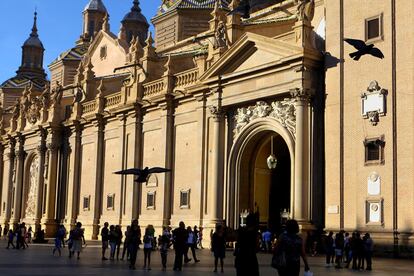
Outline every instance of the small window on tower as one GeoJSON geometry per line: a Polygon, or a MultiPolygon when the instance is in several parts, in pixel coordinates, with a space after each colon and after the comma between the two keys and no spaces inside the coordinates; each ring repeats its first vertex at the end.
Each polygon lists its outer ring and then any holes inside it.
{"type": "Polygon", "coordinates": [[[365,21],[365,33],[366,33],[365,37],[366,41],[381,39],[383,39],[382,28],[382,15],[378,15],[367,19],[365,21]]]}
{"type": "Polygon", "coordinates": [[[384,139],[383,137],[379,137],[377,138],[367,139],[364,141],[365,149],[365,165],[370,165],[374,164],[375,165],[382,164],[384,163],[383,152],[384,143],[384,139]]]}
{"type": "Polygon", "coordinates": [[[110,194],[108,195],[107,196],[107,209],[110,210],[114,210],[114,206],[115,194],[110,194]]]}
{"type": "Polygon", "coordinates": [[[100,50],[100,56],[101,60],[102,60],[106,59],[107,55],[107,46],[105,45],[101,47],[100,50]]]}
{"type": "Polygon", "coordinates": [[[90,209],[90,196],[84,196],[83,199],[83,210],[85,211],[89,211],[90,209]]]}
{"type": "Polygon", "coordinates": [[[183,209],[189,209],[190,207],[190,190],[182,190],[180,193],[180,208],[183,209]]]}
{"type": "Polygon", "coordinates": [[[155,191],[153,192],[148,192],[147,195],[147,209],[152,210],[156,209],[155,208],[155,191]]]}

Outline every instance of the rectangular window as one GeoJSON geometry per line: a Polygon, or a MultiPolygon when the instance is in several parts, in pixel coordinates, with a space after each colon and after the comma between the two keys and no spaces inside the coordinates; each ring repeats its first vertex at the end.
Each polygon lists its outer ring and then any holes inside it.
{"type": "Polygon", "coordinates": [[[155,208],[155,192],[148,192],[147,195],[147,209],[154,210],[155,208]]]}
{"type": "Polygon", "coordinates": [[[83,210],[85,211],[89,211],[90,209],[90,196],[84,196],[83,199],[83,210]]]}
{"type": "Polygon", "coordinates": [[[114,206],[115,194],[110,194],[108,195],[107,196],[107,209],[110,210],[114,210],[114,206]]]}
{"type": "Polygon", "coordinates": [[[384,163],[383,152],[384,144],[385,144],[384,140],[384,136],[379,137],[366,139],[364,142],[365,150],[365,165],[369,165],[373,164],[375,165],[382,164],[384,163]]]}
{"type": "Polygon", "coordinates": [[[383,39],[382,26],[382,22],[383,18],[382,14],[369,18],[368,17],[365,21],[365,37],[366,41],[381,39],[383,39]]]}
{"type": "Polygon", "coordinates": [[[190,207],[190,190],[184,190],[180,192],[180,208],[185,209],[189,209],[190,207]]]}

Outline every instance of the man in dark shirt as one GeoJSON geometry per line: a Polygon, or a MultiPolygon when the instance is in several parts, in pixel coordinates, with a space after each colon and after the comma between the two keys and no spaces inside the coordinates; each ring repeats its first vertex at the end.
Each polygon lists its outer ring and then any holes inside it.
{"type": "Polygon", "coordinates": [[[188,233],[186,229],[185,230],[185,226],[184,222],[180,222],[179,224],[179,228],[176,228],[173,232],[173,239],[175,254],[175,259],[173,271],[181,271],[182,269],[183,259],[185,252],[186,247],[186,243],[188,239],[188,233]]]}
{"type": "Polygon", "coordinates": [[[106,249],[108,248],[109,235],[109,231],[108,227],[109,225],[107,221],[106,223],[105,221],[104,226],[101,231],[102,245],[102,260],[107,260],[107,258],[105,256],[106,249]]]}

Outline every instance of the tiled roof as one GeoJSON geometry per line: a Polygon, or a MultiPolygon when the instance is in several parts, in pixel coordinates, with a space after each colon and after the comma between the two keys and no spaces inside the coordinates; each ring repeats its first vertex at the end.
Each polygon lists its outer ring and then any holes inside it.
{"type": "Polygon", "coordinates": [[[105,13],[107,13],[107,10],[105,6],[102,1],[103,0],[92,0],[85,6],[84,11],[90,10],[97,11],[105,13]]]}
{"type": "Polygon", "coordinates": [[[174,9],[213,9],[216,2],[216,1],[220,1],[221,5],[221,8],[226,9],[228,9],[228,6],[231,1],[232,0],[165,0],[162,5],[158,8],[158,12],[157,15],[161,15],[165,13],[174,9]]]}
{"type": "Polygon", "coordinates": [[[33,77],[27,74],[23,74],[25,75],[18,75],[14,77],[7,80],[0,85],[0,88],[22,88],[26,87],[30,85],[30,83],[33,83],[34,87],[40,89],[44,87],[47,81],[44,79],[37,77],[39,76],[33,77]]]}
{"type": "Polygon", "coordinates": [[[77,45],[77,46],[67,51],[62,53],[59,57],[52,62],[51,65],[61,60],[81,60],[85,53],[87,52],[89,45],[88,43],[84,43],[84,44],[77,45]]]}

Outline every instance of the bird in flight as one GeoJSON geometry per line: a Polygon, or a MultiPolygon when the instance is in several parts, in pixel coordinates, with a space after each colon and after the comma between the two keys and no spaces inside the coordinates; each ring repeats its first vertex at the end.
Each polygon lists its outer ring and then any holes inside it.
{"type": "Polygon", "coordinates": [[[353,46],[358,51],[351,53],[350,52],[350,56],[353,60],[357,61],[364,55],[369,54],[375,57],[382,59],[384,58],[384,56],[380,49],[377,48],[372,44],[367,45],[364,41],[356,39],[352,39],[346,38],[348,39],[344,39],[344,41],[353,46]]]}
{"type": "Polygon", "coordinates": [[[163,173],[171,171],[170,169],[155,167],[151,168],[145,167],[144,169],[134,168],[114,172],[115,174],[128,175],[134,175],[138,178],[134,181],[138,183],[143,183],[147,182],[148,179],[151,174],[156,173],[163,173]]]}

